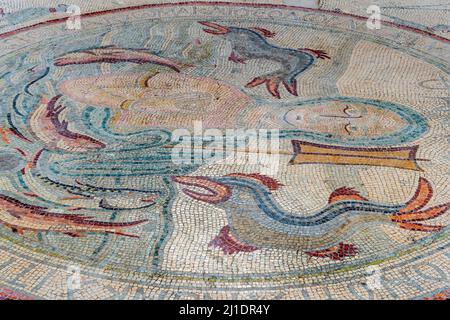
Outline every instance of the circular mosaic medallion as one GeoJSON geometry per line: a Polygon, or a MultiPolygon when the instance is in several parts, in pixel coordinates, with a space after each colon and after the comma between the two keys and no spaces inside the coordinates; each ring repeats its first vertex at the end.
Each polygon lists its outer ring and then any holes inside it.
{"type": "Polygon", "coordinates": [[[400,299],[428,296],[448,288],[448,215],[450,192],[447,129],[449,66],[444,55],[449,41],[433,34],[394,23],[385,23],[380,30],[368,30],[365,18],[329,11],[270,5],[199,4],[150,5],[82,14],[81,29],[69,29],[65,17],[1,34],[0,69],[1,122],[0,177],[0,261],[22,275],[2,274],[0,285],[28,296],[40,298],[159,298],[400,299]],[[82,279],[78,287],[71,286],[72,270],[82,279]]]}

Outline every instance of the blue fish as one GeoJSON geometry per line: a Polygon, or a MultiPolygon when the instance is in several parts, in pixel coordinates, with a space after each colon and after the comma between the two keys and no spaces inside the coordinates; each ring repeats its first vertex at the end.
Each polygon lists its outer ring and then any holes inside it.
{"type": "Polygon", "coordinates": [[[0,11],[0,15],[7,24],[11,25],[15,25],[23,23],[45,17],[52,13],[61,12],[66,12],[68,5],[61,4],[56,7],[42,7],[28,8],[20,10],[16,12],[6,13],[4,11],[2,15],[0,11]]]}

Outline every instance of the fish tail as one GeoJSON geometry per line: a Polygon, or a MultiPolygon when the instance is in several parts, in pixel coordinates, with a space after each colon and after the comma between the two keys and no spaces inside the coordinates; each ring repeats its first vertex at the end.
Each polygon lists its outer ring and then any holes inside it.
{"type": "Polygon", "coordinates": [[[312,251],[308,251],[304,252],[309,256],[312,257],[325,258],[329,258],[333,260],[341,260],[346,257],[353,257],[357,255],[359,251],[355,245],[341,242],[337,245],[325,249],[312,251]]]}
{"type": "Polygon", "coordinates": [[[446,212],[450,207],[450,203],[445,203],[447,204],[438,205],[422,211],[411,211],[413,212],[398,215],[394,215],[392,218],[393,221],[398,222],[425,221],[438,217],[446,212]]]}

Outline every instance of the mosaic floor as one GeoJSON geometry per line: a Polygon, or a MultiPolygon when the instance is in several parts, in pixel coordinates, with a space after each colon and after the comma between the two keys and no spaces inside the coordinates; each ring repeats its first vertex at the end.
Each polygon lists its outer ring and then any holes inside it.
{"type": "Polygon", "coordinates": [[[371,1],[328,1],[308,1],[308,8],[295,6],[295,1],[166,3],[126,0],[101,5],[84,1],[44,3],[28,0],[22,9],[0,3],[0,299],[447,299],[450,291],[449,211],[450,205],[449,118],[450,85],[449,6],[440,1],[377,1],[383,15],[381,26],[366,13],[371,1]]]}

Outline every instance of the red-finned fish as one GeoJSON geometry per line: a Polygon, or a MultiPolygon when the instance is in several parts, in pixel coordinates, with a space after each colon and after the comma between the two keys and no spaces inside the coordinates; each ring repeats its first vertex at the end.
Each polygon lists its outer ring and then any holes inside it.
{"type": "Polygon", "coordinates": [[[0,194],[0,223],[10,228],[14,232],[22,234],[24,230],[37,231],[49,231],[61,233],[74,237],[79,237],[86,233],[92,232],[95,233],[107,233],[132,237],[139,237],[135,235],[122,232],[124,228],[136,226],[146,222],[149,220],[142,220],[127,222],[106,222],[93,220],[92,218],[78,214],[66,214],[49,212],[47,208],[24,203],[14,198],[0,194]]]}
{"type": "Polygon", "coordinates": [[[91,137],[79,133],[73,132],[68,129],[68,123],[66,120],[60,121],[59,114],[66,108],[61,105],[56,106],[57,101],[60,99],[61,95],[57,95],[48,102],[46,98],[42,98],[40,103],[32,112],[29,119],[29,125],[34,136],[45,144],[47,149],[62,150],[70,152],[85,152],[104,148],[105,144],[91,137]]]}
{"type": "Polygon", "coordinates": [[[117,47],[113,45],[109,46],[89,49],[71,52],[59,57],[54,60],[54,65],[58,66],[62,66],[78,64],[103,63],[110,63],[127,62],[139,64],[150,63],[168,67],[179,73],[181,68],[187,65],[149,53],[147,49],[130,49],[117,47]]]}

